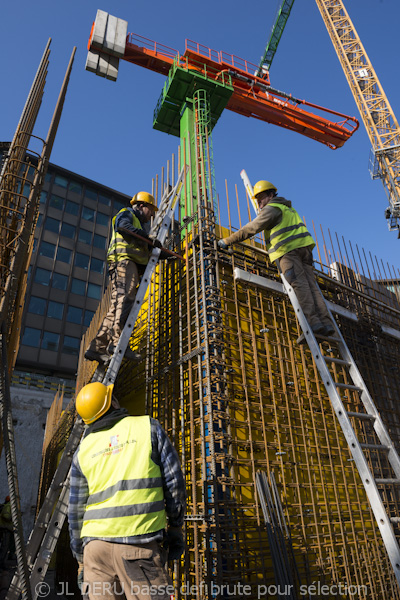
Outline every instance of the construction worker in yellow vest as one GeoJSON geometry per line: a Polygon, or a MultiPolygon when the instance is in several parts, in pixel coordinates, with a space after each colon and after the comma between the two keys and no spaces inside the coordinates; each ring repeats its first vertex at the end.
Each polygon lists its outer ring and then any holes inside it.
{"type": "Polygon", "coordinates": [[[78,562],[78,584],[86,598],[96,600],[125,598],[129,600],[169,600],[174,591],[171,580],[165,569],[166,560],[178,560],[184,551],[182,528],[186,504],[185,484],[176,450],[158,421],[147,416],[129,416],[112,395],[113,387],[97,382],[86,385],[76,397],[76,410],[88,427],[72,461],[68,514],[71,549],[78,562]]]}
{"type": "Polygon", "coordinates": [[[316,244],[296,210],[292,208],[291,201],[277,195],[277,188],[270,182],[262,180],[256,183],[254,187],[254,194],[259,207],[259,213],[255,219],[228,237],[219,241],[218,246],[223,249],[227,249],[229,245],[245,240],[263,231],[270,259],[273,262],[279,261],[279,267],[288,282],[293,288],[304,314],[314,333],[329,336],[335,331],[327,308],[314,275],[312,250],[316,244]]]}
{"type": "MultiPolygon", "coordinates": [[[[119,211],[112,221],[112,234],[108,250],[107,259],[109,270],[109,280],[112,287],[110,304],[109,309],[95,337],[87,348],[84,356],[87,360],[108,363],[120,338],[121,332],[135,300],[138,285],[148,263],[153,245],[139,240],[136,235],[149,240],[148,225],[158,209],[153,196],[146,192],[139,192],[132,198],[130,207],[126,207],[119,211]]],[[[140,356],[128,347],[124,357],[133,360],[140,360],[140,356]]],[[[163,259],[167,257],[162,251],[159,258],[163,259]]],[[[154,245],[160,244],[155,240],[154,245]]]]}

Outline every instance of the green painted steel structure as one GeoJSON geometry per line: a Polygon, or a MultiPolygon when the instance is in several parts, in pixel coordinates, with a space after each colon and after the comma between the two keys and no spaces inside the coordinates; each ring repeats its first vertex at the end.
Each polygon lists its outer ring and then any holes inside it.
{"type": "Polygon", "coordinates": [[[264,69],[270,70],[270,68],[284,29],[294,3],[294,0],[283,0],[278,12],[272,31],[271,36],[265,49],[264,55],[261,59],[257,75],[261,77],[264,69]]]}

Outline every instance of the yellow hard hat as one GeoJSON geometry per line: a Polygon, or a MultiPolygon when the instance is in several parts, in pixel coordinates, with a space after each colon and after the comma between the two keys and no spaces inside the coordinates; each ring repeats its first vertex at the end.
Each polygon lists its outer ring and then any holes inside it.
{"type": "Polygon", "coordinates": [[[137,203],[144,203],[150,205],[155,211],[159,211],[154,198],[150,193],[142,191],[134,195],[131,201],[130,202],[132,206],[137,203]]]}
{"type": "Polygon", "coordinates": [[[85,424],[90,424],[98,419],[108,411],[111,405],[113,385],[107,386],[99,382],[95,382],[88,384],[81,389],[76,399],[76,410],[81,417],[85,424]]]}
{"type": "Polygon", "coordinates": [[[277,189],[271,182],[264,180],[259,180],[255,185],[253,189],[253,192],[255,197],[260,193],[266,191],[272,190],[277,193],[277,189]]]}

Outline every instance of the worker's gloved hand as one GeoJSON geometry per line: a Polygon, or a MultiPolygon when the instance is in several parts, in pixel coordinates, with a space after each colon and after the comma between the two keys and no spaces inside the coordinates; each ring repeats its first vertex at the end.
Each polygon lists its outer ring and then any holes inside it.
{"type": "Polygon", "coordinates": [[[80,591],[82,591],[83,584],[84,580],[84,567],[83,563],[79,562],[78,565],[77,584],[80,591]]]}
{"type": "Polygon", "coordinates": [[[178,560],[181,557],[185,550],[185,545],[183,537],[182,529],[179,527],[169,527],[166,533],[167,537],[168,555],[168,561],[178,560]]]}
{"type": "Polygon", "coordinates": [[[224,249],[222,250],[227,250],[228,248],[228,246],[222,238],[221,240],[219,240],[217,244],[219,248],[224,249]]]}
{"type": "Polygon", "coordinates": [[[162,246],[161,242],[157,239],[153,240],[153,247],[156,248],[162,248],[162,246]]]}

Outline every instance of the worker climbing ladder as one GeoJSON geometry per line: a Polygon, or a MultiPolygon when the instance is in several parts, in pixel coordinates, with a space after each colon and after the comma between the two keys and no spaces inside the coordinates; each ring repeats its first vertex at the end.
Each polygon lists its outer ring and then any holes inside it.
{"type": "MultiPolygon", "coordinates": [[[[36,600],[41,594],[41,583],[45,576],[67,514],[68,506],[69,478],[73,455],[79,444],[84,430],[84,425],[81,419],[77,419],[73,427],[59,464],[52,481],[27,544],[26,551],[27,564],[30,575],[29,579],[32,600],[36,600]]],[[[112,359],[105,368],[97,368],[91,381],[102,381],[106,385],[114,384],[139,313],[147,292],[150,281],[157,265],[160,254],[162,250],[161,246],[165,243],[173,217],[175,208],[182,189],[184,173],[182,168],[177,182],[172,190],[167,190],[164,194],[150,232],[150,237],[160,243],[153,248],[148,264],[141,280],[133,306],[123,329],[112,359]]],[[[21,593],[22,580],[17,572],[14,576],[5,600],[19,600],[21,593]]],[[[174,252],[162,249],[172,256],[178,257],[174,252]]]]}
{"type": "MultiPolygon", "coordinates": [[[[287,281],[281,272],[284,289],[288,295],[303,333],[298,342],[307,343],[351,452],[355,464],[359,473],[376,520],[397,581],[400,586],[400,548],[392,526],[391,519],[387,513],[377,485],[400,485],[400,459],[358,368],[333,317],[328,305],[327,306],[335,331],[333,337],[325,338],[318,337],[320,341],[326,340],[338,348],[339,358],[325,355],[305,316],[302,310],[292,286],[287,281]],[[385,479],[375,478],[369,466],[364,451],[374,451],[386,455],[391,468],[394,476],[385,479]],[[357,420],[365,425],[370,424],[379,443],[359,443],[350,419],[357,420]],[[347,411],[340,395],[340,389],[358,393],[364,412],[347,411]],[[352,383],[343,383],[335,380],[328,367],[329,363],[338,365],[347,369],[348,377],[352,383]]],[[[241,176],[248,194],[256,211],[253,189],[245,170],[241,170],[241,176]]],[[[392,522],[397,522],[398,518],[394,517],[392,522]]]]}

